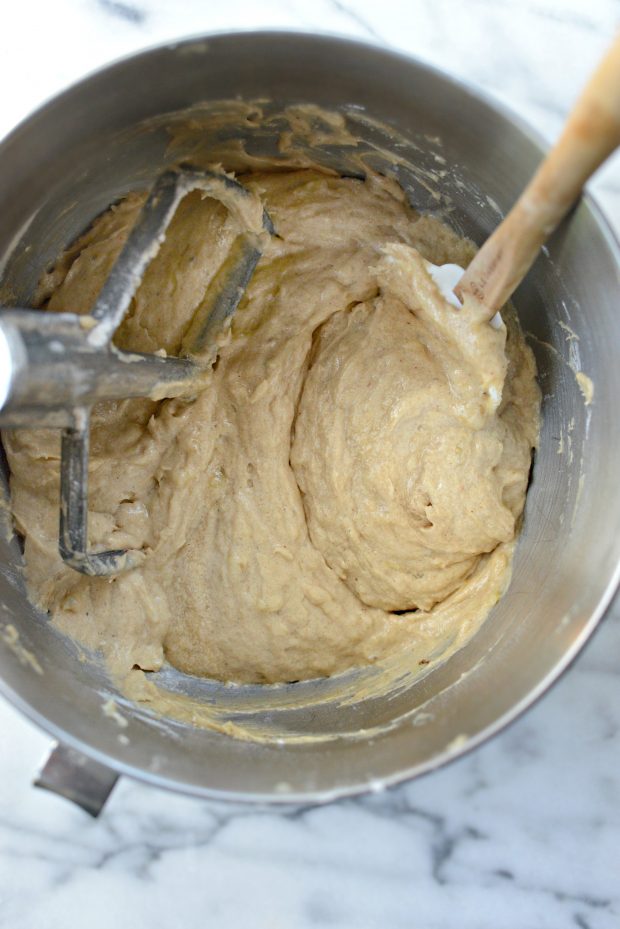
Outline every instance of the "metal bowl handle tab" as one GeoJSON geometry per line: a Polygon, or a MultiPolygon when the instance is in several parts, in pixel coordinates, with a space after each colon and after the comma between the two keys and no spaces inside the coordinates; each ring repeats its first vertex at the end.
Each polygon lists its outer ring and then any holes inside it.
{"type": "Polygon", "coordinates": [[[35,786],[48,790],[69,800],[80,807],[91,816],[95,817],[99,815],[118,779],[116,772],[63,743],[55,743],[34,782],[35,786]]]}

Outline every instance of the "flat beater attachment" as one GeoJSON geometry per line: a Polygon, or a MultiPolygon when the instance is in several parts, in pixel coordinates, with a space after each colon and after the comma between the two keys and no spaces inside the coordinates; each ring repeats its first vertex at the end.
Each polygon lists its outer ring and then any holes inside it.
{"type": "Polygon", "coordinates": [[[4,428],[27,427],[61,428],[59,552],[67,565],[88,576],[110,576],[137,565],[145,556],[140,550],[87,551],[89,431],[91,407],[98,401],[144,396],[160,399],[184,394],[212,358],[204,358],[226,319],[235,312],[261,256],[265,234],[275,234],[268,213],[262,212],[262,230],[249,229],[244,208],[252,194],[226,173],[183,166],[177,170],[168,170],[158,177],[89,316],[24,309],[0,310],[0,335],[10,362],[10,383],[4,405],[0,399],[0,426],[4,428]],[[111,341],[126,312],[148,266],[159,250],[168,226],[183,196],[198,188],[224,204],[239,219],[242,230],[233,243],[231,251],[208,288],[213,297],[198,308],[183,345],[183,357],[165,357],[119,351],[111,341]]]}

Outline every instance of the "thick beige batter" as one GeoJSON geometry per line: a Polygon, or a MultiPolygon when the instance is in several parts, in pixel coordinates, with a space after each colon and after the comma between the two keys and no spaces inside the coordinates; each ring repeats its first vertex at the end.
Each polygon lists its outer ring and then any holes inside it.
{"type": "MultiPolygon", "coordinates": [[[[264,201],[276,228],[205,389],[193,400],[127,401],[95,410],[91,449],[90,542],[96,548],[140,547],[147,554],[141,567],[109,580],[83,577],[63,565],[57,552],[59,434],[24,430],[5,437],[11,469],[13,512],[24,536],[28,589],[59,627],[88,646],[102,650],[116,673],[160,668],[165,658],[184,671],[226,680],[272,682],[310,678],[377,661],[407,647],[417,649],[423,663],[468,640],[506,587],[516,526],[523,507],[531,455],[537,437],[539,397],[533,359],[509,310],[499,331],[477,319],[474,306],[457,311],[442,300],[422,261],[467,263],[473,249],[436,220],[414,214],[397,184],[371,175],[365,182],[305,171],[248,175],[241,180],[264,201]]],[[[186,197],[117,337],[118,345],[136,350],[177,352],[194,311],[233,238],[235,223],[222,206],[195,193],[186,197]]],[[[60,261],[41,287],[51,310],[88,312],[136,216],[142,197],[133,195],[107,213],[60,261]]]]}

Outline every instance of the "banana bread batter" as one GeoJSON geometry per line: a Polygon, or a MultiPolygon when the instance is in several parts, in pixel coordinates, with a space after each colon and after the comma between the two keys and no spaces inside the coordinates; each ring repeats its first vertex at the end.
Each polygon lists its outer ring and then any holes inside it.
{"type": "MultiPolygon", "coordinates": [[[[473,304],[458,311],[442,300],[423,261],[467,263],[474,249],[437,220],[414,213],[397,184],[370,173],[365,181],[309,170],[246,174],[241,180],[266,205],[278,233],[268,245],[207,382],[195,397],[162,401],[134,400],[101,405],[94,411],[91,444],[89,533],[91,548],[139,548],[146,554],[140,567],[111,579],[87,578],[64,566],[58,554],[59,435],[51,431],[22,431],[6,434],[14,518],[25,539],[26,580],[32,597],[63,631],[104,654],[115,672],[159,669],[165,659],[185,672],[239,682],[282,682],[333,674],[414,647],[430,659],[464,642],[479,626],[508,583],[513,542],[524,503],[532,450],[537,438],[539,398],[533,358],[508,307],[499,330],[480,320],[473,304]]],[[[138,351],[177,353],[194,311],[238,230],[223,206],[194,192],[184,199],[116,337],[117,345],[138,351]]],[[[51,311],[88,312],[144,200],[134,193],[108,211],[60,259],[40,287],[39,301],[51,311]]]]}

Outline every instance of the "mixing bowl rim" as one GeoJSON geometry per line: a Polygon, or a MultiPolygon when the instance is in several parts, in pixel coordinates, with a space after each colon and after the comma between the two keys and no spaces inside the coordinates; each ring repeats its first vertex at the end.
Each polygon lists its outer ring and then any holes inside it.
{"type": "MultiPolygon", "coordinates": [[[[316,791],[281,793],[228,791],[180,781],[129,763],[120,757],[103,752],[51,722],[0,677],[0,694],[29,720],[54,739],[117,773],[156,787],[191,796],[218,801],[285,806],[313,803],[318,804],[361,795],[397,785],[426,774],[462,757],[501,732],[537,702],[560,678],[577,657],[600,623],[611,604],[620,582],[620,559],[595,607],[578,637],[539,683],[490,725],[460,744],[447,747],[433,758],[383,777],[316,791]]],[[[544,137],[508,105],[463,79],[404,51],[329,31],[301,31],[285,29],[250,29],[246,30],[224,30],[198,34],[158,43],[124,55],[91,71],[52,95],[23,118],[0,142],[0,156],[7,145],[12,144],[31,121],[82,85],[131,61],[166,50],[175,51],[215,40],[226,41],[240,36],[264,39],[300,39],[312,43],[329,42],[359,47],[391,59],[396,59],[430,73],[509,121],[543,154],[549,147],[544,137]]],[[[620,269],[620,241],[594,196],[586,190],[581,199],[602,233],[620,269]]]]}

